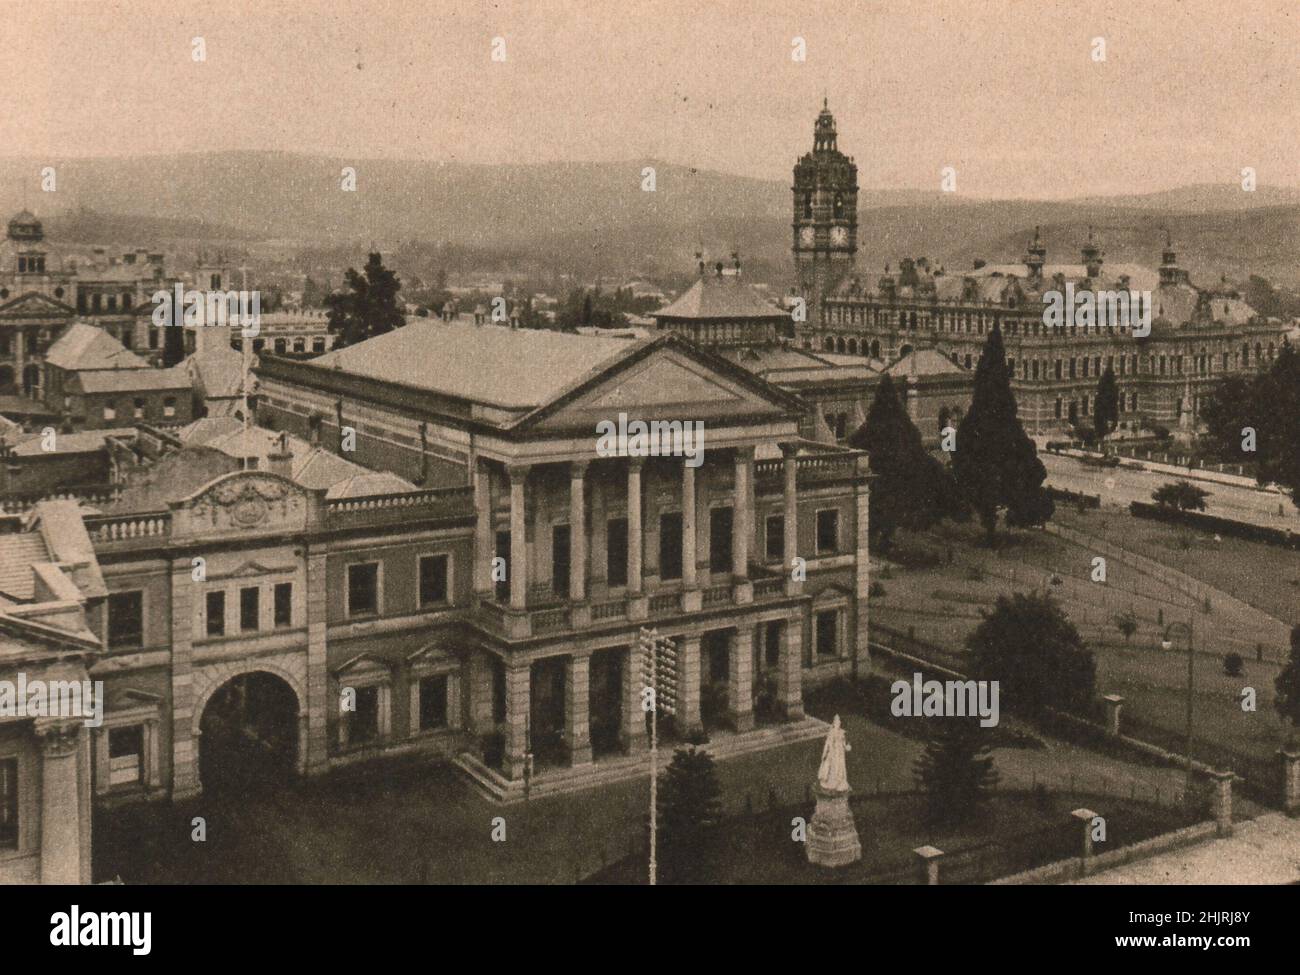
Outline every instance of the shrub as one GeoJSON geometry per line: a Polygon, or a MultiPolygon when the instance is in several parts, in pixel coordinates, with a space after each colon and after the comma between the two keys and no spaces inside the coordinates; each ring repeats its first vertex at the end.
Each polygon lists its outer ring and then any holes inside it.
{"type": "Polygon", "coordinates": [[[1243,657],[1238,653],[1234,652],[1230,652],[1223,657],[1223,671],[1226,676],[1231,677],[1239,677],[1243,672],[1243,666],[1244,662],[1243,657]]]}
{"type": "Polygon", "coordinates": [[[886,595],[886,590],[882,583],[877,580],[871,582],[869,589],[869,595],[872,597],[881,597],[886,595]]]}

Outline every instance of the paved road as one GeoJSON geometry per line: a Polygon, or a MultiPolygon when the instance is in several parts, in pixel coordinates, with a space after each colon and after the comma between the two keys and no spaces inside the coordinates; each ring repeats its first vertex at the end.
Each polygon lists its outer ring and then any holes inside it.
{"type": "MultiPolygon", "coordinates": [[[[1136,470],[1129,468],[1100,468],[1086,465],[1076,458],[1060,456],[1041,452],[1040,456],[1048,472],[1047,483],[1053,487],[1100,496],[1105,506],[1127,507],[1133,501],[1151,502],[1151,493],[1162,484],[1178,479],[1176,475],[1136,470]]],[[[1207,513],[1275,528],[1289,529],[1300,532],[1300,512],[1286,496],[1272,492],[1217,483],[1194,482],[1210,493],[1207,503],[1207,513]],[[1279,516],[1279,505],[1284,513],[1279,516]]]]}

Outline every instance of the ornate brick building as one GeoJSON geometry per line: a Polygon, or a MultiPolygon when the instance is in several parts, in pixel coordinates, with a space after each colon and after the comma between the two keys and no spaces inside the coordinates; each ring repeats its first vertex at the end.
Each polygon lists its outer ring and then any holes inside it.
{"type": "Polygon", "coordinates": [[[1254,371],[1269,361],[1280,346],[1285,325],[1258,315],[1231,287],[1197,288],[1179,265],[1173,242],[1167,239],[1158,269],[1129,264],[1108,265],[1091,230],[1075,263],[1049,264],[1047,246],[1037,229],[1019,262],[988,265],[955,274],[924,259],[907,259],[873,279],[854,267],[857,238],[856,216],[846,210],[856,193],[856,168],[836,149],[834,121],[825,107],[817,119],[814,150],[796,164],[793,194],[795,213],[794,260],[800,288],[810,307],[807,323],[796,324],[797,344],[806,350],[854,355],[891,362],[919,349],[932,349],[964,369],[972,369],[992,328],[1001,328],[1022,421],[1030,432],[1056,432],[1090,418],[1098,380],[1106,367],[1113,368],[1120,387],[1120,427],[1128,431],[1161,426],[1190,435],[1195,431],[1202,399],[1221,376],[1254,371]],[[1069,289],[1078,292],[1137,292],[1151,323],[1149,336],[1126,324],[1086,328],[1044,325],[1044,295],[1069,289]]]}

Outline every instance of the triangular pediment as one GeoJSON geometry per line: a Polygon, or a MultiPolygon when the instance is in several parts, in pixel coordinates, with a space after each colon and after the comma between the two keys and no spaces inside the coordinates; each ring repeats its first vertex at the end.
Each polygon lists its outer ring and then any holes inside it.
{"type": "Polygon", "coordinates": [[[387,676],[391,674],[391,667],[383,660],[372,655],[363,653],[352,658],[340,665],[334,672],[336,677],[387,676]]]}
{"type": "Polygon", "coordinates": [[[38,292],[28,292],[0,305],[0,318],[31,318],[72,317],[76,313],[72,307],[56,299],[38,292]]]}
{"type": "Polygon", "coordinates": [[[592,428],[602,420],[616,421],[620,414],[648,421],[655,420],[701,421],[718,424],[777,420],[799,411],[799,405],[786,393],[739,366],[685,344],[676,342],[653,345],[644,355],[617,362],[608,371],[525,420],[521,425],[542,432],[592,428]]]}
{"type": "Polygon", "coordinates": [[[256,561],[248,561],[229,572],[218,575],[214,574],[209,575],[209,579],[226,578],[248,578],[279,574],[292,571],[293,566],[269,566],[256,561]]]}

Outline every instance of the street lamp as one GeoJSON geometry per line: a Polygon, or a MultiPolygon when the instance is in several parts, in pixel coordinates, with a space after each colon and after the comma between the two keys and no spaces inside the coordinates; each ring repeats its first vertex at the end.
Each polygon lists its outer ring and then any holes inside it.
{"type": "Polygon", "coordinates": [[[648,868],[649,884],[653,887],[657,882],[657,714],[661,708],[669,717],[675,715],[677,699],[676,670],[676,646],[670,638],[658,636],[656,629],[641,627],[638,639],[643,665],[643,711],[650,715],[650,742],[649,859],[648,868]]]}
{"type": "Polygon", "coordinates": [[[1166,627],[1161,645],[1163,650],[1168,651],[1173,647],[1172,635],[1175,630],[1183,631],[1187,640],[1187,686],[1185,746],[1187,779],[1186,788],[1189,794],[1192,786],[1193,764],[1192,753],[1193,731],[1194,673],[1194,631],[1191,616],[1186,624],[1178,621],[1172,622],[1166,627]]]}

